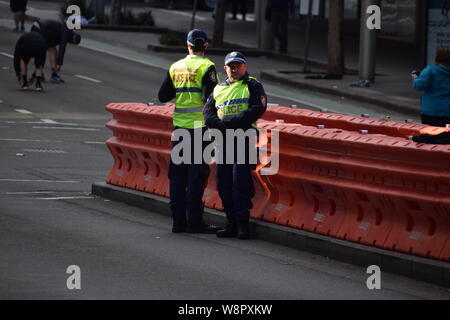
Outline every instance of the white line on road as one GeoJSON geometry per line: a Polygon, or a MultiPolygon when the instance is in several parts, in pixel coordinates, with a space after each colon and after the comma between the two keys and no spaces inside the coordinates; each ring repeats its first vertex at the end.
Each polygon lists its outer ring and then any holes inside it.
{"type": "Polygon", "coordinates": [[[56,142],[60,143],[64,141],[58,140],[44,140],[26,139],[17,139],[10,138],[12,139],[6,138],[0,138],[0,141],[6,141],[23,142],[53,142],[51,143],[56,142]]]}
{"type": "Polygon", "coordinates": [[[33,199],[44,200],[63,200],[80,199],[94,199],[94,197],[92,196],[67,196],[65,197],[53,197],[39,198],[35,198],[33,199]]]}
{"type": "Polygon", "coordinates": [[[14,58],[14,56],[10,54],[4,52],[0,52],[0,55],[2,55],[9,58],[14,58]]]}
{"type": "Polygon", "coordinates": [[[0,182],[35,182],[54,183],[80,183],[80,181],[72,181],[54,180],[39,180],[21,179],[0,179],[0,182]]]}
{"type": "Polygon", "coordinates": [[[42,122],[52,124],[56,124],[59,122],[49,119],[41,119],[42,122]]]}
{"type": "Polygon", "coordinates": [[[63,150],[59,150],[45,149],[24,149],[21,151],[32,153],[43,153],[60,154],[66,154],[67,152],[63,150]]]}
{"type": "Polygon", "coordinates": [[[105,144],[105,142],[95,141],[84,141],[84,143],[89,144],[105,144]]]}
{"type": "Polygon", "coordinates": [[[79,126],[79,124],[77,123],[67,123],[59,122],[49,119],[42,119],[39,121],[0,121],[0,123],[17,124],[55,124],[67,126],[79,126]]]}
{"type": "Polygon", "coordinates": [[[15,111],[23,114],[31,114],[33,113],[29,111],[24,109],[15,109],[15,111]]]}
{"type": "Polygon", "coordinates": [[[5,192],[4,194],[12,195],[29,194],[52,194],[57,193],[54,191],[31,191],[27,192],[5,192]]]}
{"type": "Polygon", "coordinates": [[[65,127],[46,127],[38,126],[34,126],[31,128],[38,129],[53,129],[68,130],[72,130],[89,131],[100,131],[100,129],[88,128],[83,128],[65,127]]]}
{"type": "Polygon", "coordinates": [[[101,81],[96,79],[81,75],[75,74],[74,76],[82,79],[97,83],[101,83],[101,81]]]}

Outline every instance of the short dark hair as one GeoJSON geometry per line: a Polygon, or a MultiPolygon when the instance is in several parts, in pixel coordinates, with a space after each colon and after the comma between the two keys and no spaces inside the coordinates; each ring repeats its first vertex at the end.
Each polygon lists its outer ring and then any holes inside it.
{"type": "Polygon", "coordinates": [[[435,63],[449,64],[448,65],[450,64],[450,50],[447,48],[439,48],[436,53],[435,63]]]}
{"type": "Polygon", "coordinates": [[[194,52],[204,52],[205,50],[205,45],[206,43],[200,39],[196,39],[194,42],[194,46],[192,46],[194,52]]]}

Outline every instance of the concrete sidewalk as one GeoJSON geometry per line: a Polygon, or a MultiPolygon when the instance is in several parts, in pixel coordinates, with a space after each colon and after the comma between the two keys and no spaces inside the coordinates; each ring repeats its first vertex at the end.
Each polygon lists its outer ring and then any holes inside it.
{"type": "MultiPolygon", "coordinates": [[[[418,69],[421,64],[419,50],[412,44],[395,42],[387,39],[378,39],[377,66],[377,77],[375,82],[369,89],[348,86],[359,78],[356,74],[345,75],[343,80],[317,80],[305,79],[302,72],[303,64],[305,24],[301,21],[291,19],[289,25],[289,46],[287,55],[279,54],[274,50],[269,55],[267,61],[264,65],[252,64],[252,73],[261,78],[281,83],[292,87],[311,90],[381,106],[400,112],[412,114],[418,114],[420,93],[411,87],[410,70],[418,69]]],[[[143,6],[133,7],[126,7],[135,12],[152,10],[155,21],[157,27],[182,32],[188,32],[191,24],[191,12],[147,7],[143,6]]],[[[250,21],[234,20],[226,20],[224,39],[227,43],[246,48],[256,48],[256,23],[250,14],[250,21]]],[[[326,21],[314,20],[312,26],[310,53],[313,73],[319,74],[326,71],[327,57],[327,28],[326,21]]],[[[345,44],[346,67],[354,71],[358,70],[359,38],[352,30],[358,30],[359,26],[355,25],[355,21],[346,21],[344,27],[346,31],[345,44]]],[[[27,5],[32,9],[27,13],[43,18],[54,17],[59,11],[60,4],[56,2],[36,1],[31,0],[27,5]]],[[[195,27],[203,29],[212,37],[214,21],[211,12],[198,11],[195,27]]],[[[158,37],[149,35],[147,43],[141,43],[142,47],[159,45],[158,37]]],[[[117,34],[120,40],[136,46],[132,37],[117,34]]]]}

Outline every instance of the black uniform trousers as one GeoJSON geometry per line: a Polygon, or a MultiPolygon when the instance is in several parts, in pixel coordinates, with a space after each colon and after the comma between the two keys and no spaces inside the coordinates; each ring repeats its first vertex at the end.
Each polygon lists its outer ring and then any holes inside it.
{"type": "MultiPolygon", "coordinates": [[[[226,163],[226,141],[224,141],[224,150],[217,150],[217,156],[223,158],[223,164],[217,164],[217,178],[218,192],[229,222],[248,221],[250,216],[250,211],[253,207],[252,200],[255,194],[252,176],[252,171],[256,166],[256,158],[251,160],[249,149],[255,147],[252,142],[247,140],[243,151],[238,148],[236,143],[233,143],[235,157],[233,163],[226,163]],[[244,163],[238,163],[238,154],[245,154],[245,159],[244,163]]],[[[255,136],[257,136],[257,132],[255,128],[255,136]]]]}
{"type": "MultiPolygon", "coordinates": [[[[202,153],[207,144],[202,141],[194,141],[194,134],[195,130],[200,130],[203,134],[207,129],[205,127],[198,129],[188,129],[174,128],[177,130],[185,130],[189,133],[191,141],[190,145],[191,149],[191,154],[190,163],[175,164],[171,159],[169,166],[168,175],[170,182],[170,207],[174,220],[182,221],[186,221],[186,212],[188,223],[195,225],[202,222],[204,206],[202,199],[206,183],[210,172],[209,165],[204,162],[202,156],[202,163],[198,164],[194,163],[195,144],[200,142],[202,153]]],[[[182,138],[180,141],[172,141],[172,148],[182,142],[182,138]]]]}

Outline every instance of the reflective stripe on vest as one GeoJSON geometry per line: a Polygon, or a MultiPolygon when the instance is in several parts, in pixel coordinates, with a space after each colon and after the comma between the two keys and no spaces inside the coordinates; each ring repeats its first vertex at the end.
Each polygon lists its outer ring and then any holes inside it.
{"type": "Polygon", "coordinates": [[[199,107],[184,108],[179,108],[175,107],[175,112],[178,113],[194,113],[203,112],[203,106],[199,106],[199,107]]]}
{"type": "Polygon", "coordinates": [[[175,127],[192,128],[204,127],[203,110],[204,102],[202,99],[202,79],[208,69],[215,64],[208,59],[203,57],[193,55],[189,55],[183,59],[176,62],[170,67],[169,73],[173,83],[176,93],[176,105],[173,117],[173,123],[175,127]]]}

